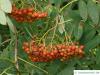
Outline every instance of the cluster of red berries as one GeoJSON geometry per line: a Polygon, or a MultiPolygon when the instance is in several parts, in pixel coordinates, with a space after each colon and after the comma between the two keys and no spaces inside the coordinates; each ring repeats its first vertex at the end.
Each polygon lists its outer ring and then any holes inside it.
{"type": "Polygon", "coordinates": [[[21,22],[33,22],[34,20],[41,19],[47,17],[47,13],[45,12],[37,12],[32,9],[34,8],[28,8],[18,9],[14,4],[12,7],[12,11],[11,15],[16,21],[21,22]]]}
{"type": "Polygon", "coordinates": [[[24,42],[23,44],[23,48],[24,50],[28,55],[30,59],[34,62],[47,62],[52,61],[58,59],[60,59],[62,61],[67,60],[72,57],[76,57],[74,56],[78,57],[82,57],[84,55],[83,48],[84,50],[84,46],[83,45],[79,46],[74,44],[75,45],[69,45],[61,44],[55,45],[50,49],[49,45],[48,47],[47,47],[42,44],[40,45],[36,45],[35,43],[31,43],[31,44],[27,42],[24,42]]]}

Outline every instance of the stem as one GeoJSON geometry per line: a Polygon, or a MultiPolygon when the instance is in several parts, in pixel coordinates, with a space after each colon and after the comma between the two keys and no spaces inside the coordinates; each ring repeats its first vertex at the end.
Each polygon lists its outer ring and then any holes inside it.
{"type": "Polygon", "coordinates": [[[68,46],[70,42],[71,45],[72,41],[70,37],[66,31],[65,30],[65,35],[66,43],[68,46]]]}
{"type": "Polygon", "coordinates": [[[8,15],[7,17],[9,20],[8,24],[10,25],[11,23],[13,26],[13,30],[15,31],[10,33],[14,36],[11,36],[12,40],[11,39],[10,45],[13,46],[11,45],[14,39],[14,60],[15,58],[14,63],[15,67],[17,71],[16,75],[20,75],[19,70],[18,60],[17,56],[18,52],[17,53],[18,49],[17,50],[18,46],[18,39],[17,41],[18,34],[17,36],[18,33],[16,27],[15,25],[14,27],[12,20],[11,21],[8,15]],[[10,22],[10,23],[9,24],[9,22],[10,22]]]}
{"type": "MultiPolygon", "coordinates": [[[[18,51],[17,47],[18,47],[17,37],[16,36],[15,45],[15,66],[18,72],[19,72],[19,68],[17,55],[18,55],[18,51]]],[[[20,73],[16,74],[19,75],[19,74],[20,73]]]]}
{"type": "Polygon", "coordinates": [[[31,38],[33,38],[32,34],[31,34],[27,28],[27,27],[24,26],[25,29],[31,38]]]}
{"type": "Polygon", "coordinates": [[[57,26],[53,27],[50,29],[40,38],[39,43],[40,45],[41,40],[52,30],[56,27],[57,26]]]}
{"type": "Polygon", "coordinates": [[[73,20],[71,19],[68,20],[61,23],[57,23],[60,24],[67,23],[73,20]]]}
{"type": "Polygon", "coordinates": [[[68,6],[73,3],[79,0],[73,0],[60,9],[60,13],[68,6]]]}
{"type": "Polygon", "coordinates": [[[54,29],[53,36],[51,40],[51,49],[52,47],[52,43],[55,36],[56,31],[58,23],[58,16],[56,19],[56,25],[54,29]]]}
{"type": "Polygon", "coordinates": [[[18,59],[34,67],[42,71],[47,74],[49,73],[45,70],[44,70],[41,68],[25,60],[19,57],[18,58],[18,59]]]}
{"type": "Polygon", "coordinates": [[[17,72],[17,74],[15,75],[20,75],[19,71],[18,58],[17,59],[18,53],[18,40],[17,35],[18,37],[17,33],[17,30],[15,26],[15,36],[14,34],[15,42],[15,65],[17,72]]]}

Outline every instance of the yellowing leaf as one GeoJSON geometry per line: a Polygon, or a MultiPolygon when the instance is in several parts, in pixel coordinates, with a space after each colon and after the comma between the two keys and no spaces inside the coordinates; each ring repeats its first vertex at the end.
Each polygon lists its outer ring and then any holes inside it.
{"type": "Polygon", "coordinates": [[[58,26],[58,30],[62,35],[64,31],[65,33],[65,28],[64,19],[62,15],[60,18],[60,24],[58,26]]]}
{"type": "Polygon", "coordinates": [[[12,9],[12,6],[10,0],[0,0],[0,9],[7,13],[11,13],[12,9]]]}
{"type": "Polygon", "coordinates": [[[0,24],[5,25],[6,25],[6,17],[5,13],[1,10],[0,11],[0,24]]]}

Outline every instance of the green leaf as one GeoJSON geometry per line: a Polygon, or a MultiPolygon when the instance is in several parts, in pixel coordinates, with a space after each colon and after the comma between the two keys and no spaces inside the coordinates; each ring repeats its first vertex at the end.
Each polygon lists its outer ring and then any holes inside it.
{"type": "Polygon", "coordinates": [[[60,5],[62,1],[63,2],[65,0],[50,0],[50,2],[56,5],[60,5]]]}
{"type": "Polygon", "coordinates": [[[87,3],[88,9],[88,13],[94,24],[98,24],[99,20],[99,12],[96,5],[92,0],[88,0],[88,5],[87,3]]]}
{"type": "Polygon", "coordinates": [[[65,74],[69,75],[73,75],[73,73],[74,67],[69,66],[67,67],[63,70],[63,71],[58,74],[59,75],[67,75],[65,74]]]}
{"type": "Polygon", "coordinates": [[[46,68],[46,69],[50,74],[51,75],[56,75],[57,72],[62,64],[58,61],[57,60],[49,64],[46,68]],[[55,70],[55,68],[56,68],[56,69],[55,70]]]}
{"type": "Polygon", "coordinates": [[[79,9],[80,15],[84,21],[86,21],[88,17],[87,8],[87,7],[86,3],[82,0],[80,0],[79,3],[79,9]]]}
{"type": "Polygon", "coordinates": [[[96,59],[97,63],[100,63],[100,49],[99,47],[96,51],[96,59]]]}
{"type": "Polygon", "coordinates": [[[10,0],[0,0],[0,6],[1,10],[2,10],[7,13],[11,13],[12,9],[12,6],[10,0]]]}
{"type": "Polygon", "coordinates": [[[96,33],[95,29],[90,30],[92,31],[86,32],[89,33],[84,36],[86,37],[82,39],[84,39],[84,42],[89,42],[92,38],[93,40],[93,36],[94,38],[96,33]]]}
{"type": "Polygon", "coordinates": [[[5,49],[4,48],[0,55],[0,58],[5,58],[6,60],[6,58],[11,61],[15,60],[14,59],[13,55],[14,57],[14,48],[13,44],[10,43],[14,40],[10,40],[12,41],[9,43],[10,44],[6,46],[5,49]]]}
{"type": "Polygon", "coordinates": [[[2,36],[0,34],[0,45],[2,41],[2,36]]]}
{"type": "Polygon", "coordinates": [[[85,44],[90,41],[94,38],[96,34],[96,30],[93,25],[93,22],[90,20],[89,20],[85,22],[84,26],[84,30],[83,35],[81,39],[81,43],[84,44],[85,44]]]}
{"type": "Polygon", "coordinates": [[[15,29],[13,24],[10,18],[7,16],[7,22],[10,29],[13,33],[15,33],[15,29]]]}
{"type": "Polygon", "coordinates": [[[0,11],[0,24],[5,25],[6,25],[6,17],[5,13],[1,10],[0,11]]]}
{"type": "Polygon", "coordinates": [[[78,40],[82,37],[83,33],[83,24],[81,23],[78,25],[78,29],[76,26],[77,29],[75,29],[75,34],[74,35],[76,39],[77,40],[78,40]]]}
{"type": "Polygon", "coordinates": [[[7,73],[7,75],[15,75],[13,74],[7,73]]]}
{"type": "MultiPolygon", "coordinates": [[[[1,75],[1,74],[4,70],[12,65],[12,63],[7,60],[6,61],[4,57],[2,58],[0,58],[0,75],[1,75]]],[[[3,75],[4,75],[4,74],[3,73],[3,75]]]]}
{"type": "Polygon", "coordinates": [[[9,56],[9,51],[5,49],[4,49],[2,53],[1,55],[0,53],[0,58],[8,58],[9,56]]]}
{"type": "Polygon", "coordinates": [[[73,70],[75,69],[74,66],[74,62],[71,61],[66,67],[67,68],[65,68],[59,73],[56,75],[73,75],[73,70]]]}
{"type": "Polygon", "coordinates": [[[93,48],[94,48],[100,44],[100,35],[98,35],[93,38],[95,39],[93,39],[87,43],[85,45],[85,50],[89,50],[93,48]]]}

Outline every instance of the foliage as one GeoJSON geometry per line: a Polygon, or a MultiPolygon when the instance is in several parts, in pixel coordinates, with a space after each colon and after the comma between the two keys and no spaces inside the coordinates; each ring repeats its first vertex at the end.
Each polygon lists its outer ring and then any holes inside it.
{"type": "Polygon", "coordinates": [[[73,74],[73,70],[78,69],[100,69],[100,43],[100,10],[99,12],[100,6],[100,1],[98,0],[0,0],[0,75],[47,75],[71,75],[73,74]],[[27,54],[23,51],[22,46],[23,46],[23,42],[27,41],[31,41],[32,39],[36,39],[35,41],[38,43],[43,43],[46,45],[61,44],[59,43],[68,42],[70,43],[75,42],[79,42],[79,44],[81,44],[85,46],[84,52],[86,53],[82,59],[76,58],[75,58],[68,60],[62,62],[62,61],[57,60],[49,62],[33,62],[29,59],[27,54]],[[18,22],[13,18],[10,15],[10,14],[12,10],[12,5],[15,4],[18,9],[27,8],[31,7],[32,8],[36,11],[48,12],[48,16],[46,18],[37,20],[33,22],[30,23],[26,22],[18,22]]]}

